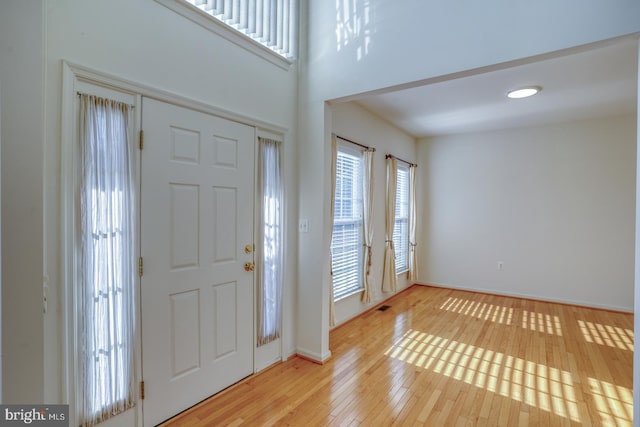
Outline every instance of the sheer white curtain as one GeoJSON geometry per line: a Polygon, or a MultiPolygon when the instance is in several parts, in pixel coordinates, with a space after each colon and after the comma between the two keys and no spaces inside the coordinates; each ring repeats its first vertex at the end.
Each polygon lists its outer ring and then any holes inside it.
{"type": "Polygon", "coordinates": [[[80,241],[77,319],[79,338],[79,380],[78,401],[79,421],[82,426],[92,426],[135,405],[134,394],[135,265],[135,245],[133,148],[129,140],[129,105],[88,95],[80,95],[81,180],[80,185],[80,241]]]}
{"type": "Polygon", "coordinates": [[[258,290],[257,301],[258,318],[257,345],[262,346],[280,337],[282,304],[283,266],[283,185],[281,170],[281,142],[265,138],[259,138],[259,159],[260,215],[260,238],[261,246],[259,250],[258,269],[258,290]]]}
{"type": "Polygon", "coordinates": [[[375,152],[372,150],[366,150],[363,154],[363,220],[364,242],[364,291],[362,295],[362,302],[367,303],[371,302],[373,290],[369,282],[369,278],[372,256],[373,224],[372,218],[373,216],[373,190],[374,186],[373,177],[373,161],[375,152]]]}
{"type": "MultiPolygon", "coordinates": [[[[331,196],[330,213],[330,224],[331,236],[333,231],[335,206],[336,179],[337,173],[337,163],[338,143],[336,137],[332,135],[331,148],[331,187],[330,192],[331,196]]],[[[331,270],[330,284],[329,289],[329,320],[330,326],[335,326],[335,308],[334,303],[333,280],[333,271],[331,270]]],[[[330,264],[332,264],[331,252],[329,258],[330,264]]]]}
{"type": "Polygon", "coordinates": [[[395,266],[395,251],[393,241],[393,234],[395,222],[396,189],[397,185],[397,160],[388,156],[386,160],[386,192],[386,210],[385,237],[386,241],[384,259],[382,288],[383,292],[395,292],[397,288],[397,280],[395,266]]]}
{"type": "Polygon", "coordinates": [[[416,201],[416,179],[417,165],[411,165],[409,169],[409,252],[409,265],[408,278],[411,282],[417,280],[417,255],[416,251],[417,247],[416,236],[417,214],[416,201]]]}

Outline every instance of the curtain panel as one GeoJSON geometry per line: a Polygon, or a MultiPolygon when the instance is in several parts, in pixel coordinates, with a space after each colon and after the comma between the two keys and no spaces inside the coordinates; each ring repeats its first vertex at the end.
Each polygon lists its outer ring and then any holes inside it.
{"type": "Polygon", "coordinates": [[[409,252],[409,264],[408,279],[414,283],[417,279],[417,252],[416,229],[417,224],[416,189],[416,181],[417,165],[411,165],[409,169],[409,252]]]}
{"type": "Polygon", "coordinates": [[[258,270],[257,305],[257,345],[262,346],[280,337],[281,329],[283,270],[283,213],[284,203],[283,182],[281,170],[281,142],[275,140],[259,137],[259,169],[258,174],[260,197],[260,220],[258,270]]]}
{"type": "Polygon", "coordinates": [[[390,157],[386,159],[386,211],[385,234],[385,247],[383,271],[382,292],[396,292],[397,288],[397,281],[395,265],[395,251],[393,241],[393,234],[395,222],[395,212],[397,184],[397,160],[390,157]]]}
{"type": "Polygon", "coordinates": [[[134,406],[134,368],[135,294],[136,268],[135,237],[134,148],[129,140],[129,124],[130,106],[114,101],[83,94],[80,98],[80,214],[79,277],[77,314],[79,353],[79,385],[77,406],[80,426],[92,426],[134,406]]]}
{"type": "Polygon", "coordinates": [[[363,152],[363,215],[364,247],[364,269],[363,273],[364,281],[364,291],[362,295],[362,303],[371,303],[373,295],[373,290],[370,283],[370,269],[372,261],[373,222],[373,208],[374,186],[373,163],[375,151],[371,150],[367,150],[363,152]]]}

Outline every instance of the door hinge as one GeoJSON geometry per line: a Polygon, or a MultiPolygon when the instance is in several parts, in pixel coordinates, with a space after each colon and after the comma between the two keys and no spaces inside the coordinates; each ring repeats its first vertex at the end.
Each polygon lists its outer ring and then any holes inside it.
{"type": "Polygon", "coordinates": [[[143,150],[144,146],[144,133],[142,129],[139,132],[139,149],[142,150],[143,150]]]}
{"type": "Polygon", "coordinates": [[[139,257],[138,264],[138,269],[139,277],[142,277],[143,275],[143,258],[141,257],[139,257]]]}
{"type": "Polygon", "coordinates": [[[140,384],[140,399],[143,400],[145,399],[145,385],[144,381],[141,381],[140,384]]]}

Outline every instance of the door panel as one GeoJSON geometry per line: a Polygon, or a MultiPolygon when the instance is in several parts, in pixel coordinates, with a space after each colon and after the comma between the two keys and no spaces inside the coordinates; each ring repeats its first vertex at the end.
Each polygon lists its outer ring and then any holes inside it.
{"type": "Polygon", "coordinates": [[[236,239],[233,236],[237,228],[236,218],[239,213],[237,206],[237,190],[234,188],[228,188],[214,187],[212,190],[212,206],[215,218],[211,238],[214,243],[212,263],[234,262],[237,251],[236,239]]]}
{"type": "Polygon", "coordinates": [[[142,154],[141,217],[141,251],[144,262],[141,291],[144,398],[143,403],[144,425],[155,425],[253,373],[253,312],[253,272],[244,270],[244,263],[253,261],[253,253],[244,253],[244,246],[253,243],[255,129],[251,127],[192,110],[145,98],[143,102],[142,121],[145,145],[142,154]]]}
{"type": "Polygon", "coordinates": [[[213,299],[212,303],[215,315],[213,328],[214,336],[214,348],[213,355],[214,359],[219,359],[237,351],[237,346],[236,339],[238,326],[237,321],[236,301],[237,299],[237,282],[230,282],[212,286],[212,293],[213,299]]]}
{"type": "Polygon", "coordinates": [[[198,185],[173,184],[169,184],[170,202],[170,239],[171,258],[170,267],[171,271],[188,268],[197,268],[199,263],[199,245],[200,225],[199,215],[200,189],[198,185]]]}
{"type": "Polygon", "coordinates": [[[171,380],[175,379],[199,369],[200,365],[199,311],[200,303],[200,293],[198,289],[171,295],[169,296],[170,308],[171,340],[170,344],[171,352],[171,380]]]}

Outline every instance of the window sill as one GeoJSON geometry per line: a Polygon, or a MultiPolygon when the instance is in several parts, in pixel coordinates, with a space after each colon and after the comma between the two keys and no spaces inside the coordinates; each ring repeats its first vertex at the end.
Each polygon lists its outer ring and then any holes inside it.
{"type": "Polygon", "coordinates": [[[201,10],[196,7],[181,0],[154,0],[158,3],[212,32],[283,69],[288,70],[293,61],[286,58],[242,33],[232,28],[201,10]]]}
{"type": "Polygon", "coordinates": [[[399,276],[399,275],[407,273],[409,270],[408,268],[401,271],[397,272],[396,271],[396,275],[399,276]]]}

